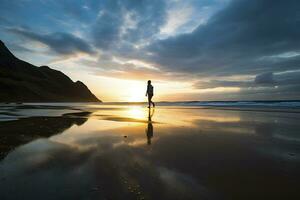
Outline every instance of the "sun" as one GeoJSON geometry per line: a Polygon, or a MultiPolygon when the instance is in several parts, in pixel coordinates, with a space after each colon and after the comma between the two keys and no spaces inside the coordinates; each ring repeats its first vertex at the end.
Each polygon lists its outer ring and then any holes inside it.
{"type": "Polygon", "coordinates": [[[140,102],[145,101],[145,95],[146,91],[145,84],[139,84],[141,83],[136,84],[132,83],[133,84],[130,84],[128,88],[128,92],[127,101],[132,102],[140,102]]]}

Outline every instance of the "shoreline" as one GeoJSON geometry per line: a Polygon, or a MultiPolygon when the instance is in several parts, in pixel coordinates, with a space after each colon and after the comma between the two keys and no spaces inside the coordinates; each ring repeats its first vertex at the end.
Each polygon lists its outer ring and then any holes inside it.
{"type": "MultiPolygon", "coordinates": [[[[137,105],[129,104],[115,105],[111,104],[107,105],[103,104],[87,104],[83,103],[79,104],[69,104],[59,105],[55,104],[35,104],[7,105],[0,107],[0,123],[6,121],[10,121],[19,120],[24,118],[37,117],[44,117],[49,116],[58,117],[76,112],[88,112],[96,110],[122,110],[129,108],[133,108],[137,107],[146,109],[146,106],[137,105]]],[[[283,113],[300,114],[300,108],[286,108],[270,107],[238,106],[198,106],[176,105],[158,105],[155,109],[176,109],[180,110],[184,109],[189,110],[220,110],[227,111],[246,112],[283,113]]]]}

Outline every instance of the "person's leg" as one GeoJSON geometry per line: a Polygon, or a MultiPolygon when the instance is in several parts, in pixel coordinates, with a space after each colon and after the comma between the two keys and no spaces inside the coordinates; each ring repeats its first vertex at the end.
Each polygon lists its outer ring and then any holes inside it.
{"type": "Polygon", "coordinates": [[[148,108],[152,107],[151,106],[151,98],[152,98],[149,94],[148,97],[148,108]]]}
{"type": "Polygon", "coordinates": [[[155,106],[155,105],[153,101],[152,100],[153,95],[151,95],[150,97],[150,101],[149,105],[151,103],[154,108],[155,106]]]}

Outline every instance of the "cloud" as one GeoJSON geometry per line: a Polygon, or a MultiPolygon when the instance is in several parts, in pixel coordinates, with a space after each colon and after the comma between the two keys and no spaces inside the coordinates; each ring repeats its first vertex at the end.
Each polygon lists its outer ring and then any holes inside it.
{"type": "Polygon", "coordinates": [[[25,29],[14,28],[10,28],[7,30],[13,33],[24,37],[30,40],[35,41],[42,43],[46,45],[52,50],[57,53],[65,55],[73,54],[78,53],[84,53],[91,54],[95,53],[95,52],[92,46],[84,40],[76,36],[69,33],[60,32],[56,32],[51,34],[41,34],[35,33],[25,29]]]}
{"type": "Polygon", "coordinates": [[[235,81],[233,80],[217,80],[203,81],[199,81],[194,84],[194,88],[202,90],[208,89],[221,88],[230,88],[235,87],[241,89],[231,94],[231,99],[238,99],[242,98],[247,99],[268,99],[272,100],[277,99],[300,99],[300,80],[299,78],[300,74],[300,70],[296,71],[288,71],[281,73],[267,73],[259,74],[252,79],[235,81]]]}
{"type": "Polygon", "coordinates": [[[274,84],[275,82],[273,77],[273,73],[272,72],[268,72],[266,73],[260,74],[256,76],[254,82],[257,84],[274,84]]]}
{"type": "Polygon", "coordinates": [[[199,81],[194,84],[194,87],[197,89],[211,89],[221,87],[250,87],[253,83],[249,81],[236,81],[218,80],[212,80],[208,81],[199,81]]]}
{"type": "Polygon", "coordinates": [[[0,36],[3,41],[11,43],[21,56],[27,53],[25,57],[34,62],[38,59],[38,55],[27,50],[34,47],[35,52],[44,52],[43,49],[29,43],[32,41],[39,42],[48,46],[55,54],[57,60],[61,60],[79,53],[86,53],[92,55],[96,61],[80,61],[81,67],[94,74],[124,79],[142,79],[146,76],[156,77],[163,80],[172,80],[193,83],[196,91],[219,87],[230,88],[228,87],[242,88],[239,92],[232,93],[232,95],[241,95],[245,98],[254,94],[261,95],[265,93],[274,94],[286,94],[287,90],[297,95],[298,83],[289,71],[296,71],[300,69],[300,16],[299,12],[300,4],[299,0],[291,0],[287,2],[283,0],[272,1],[268,0],[189,0],[185,1],[179,0],[166,1],[162,0],[107,0],[99,1],[93,0],[39,1],[28,0],[24,1],[11,0],[3,2],[0,8],[0,36]],[[146,65],[154,66],[156,70],[145,68],[146,65]],[[234,77],[247,77],[237,81],[234,77]],[[98,54],[103,56],[97,59],[98,54]],[[114,61],[119,58],[121,62],[114,61]]]}
{"type": "Polygon", "coordinates": [[[282,73],[277,73],[275,74],[271,72],[256,75],[254,78],[246,80],[237,80],[239,81],[231,80],[225,80],[223,79],[219,80],[215,80],[213,79],[209,81],[199,81],[194,84],[194,87],[198,89],[208,89],[220,87],[237,87],[241,88],[268,87],[294,85],[300,85],[300,81],[299,78],[300,74],[300,70],[296,70],[298,71],[289,71],[282,73]]]}
{"type": "Polygon", "coordinates": [[[283,71],[287,69],[299,67],[299,59],[295,64],[287,65],[283,62],[288,62],[288,59],[271,59],[267,60],[262,58],[266,56],[271,56],[293,51],[300,52],[300,40],[297,38],[300,33],[300,19],[298,9],[300,5],[299,1],[292,0],[288,3],[282,0],[271,2],[267,0],[255,0],[251,1],[243,0],[234,0],[227,7],[210,18],[206,24],[200,26],[192,32],[168,38],[164,40],[159,40],[149,45],[147,49],[152,55],[149,59],[158,63],[161,67],[171,71],[188,71],[192,73],[198,73],[202,76],[215,75],[248,74],[254,74],[263,73],[267,71],[283,71]],[[280,62],[280,66],[276,65],[280,62]]]}
{"type": "Polygon", "coordinates": [[[142,43],[147,40],[151,39],[154,34],[158,33],[160,28],[165,22],[166,14],[165,5],[165,1],[161,0],[142,0],[144,1],[136,0],[135,1],[129,0],[118,0],[114,1],[103,1],[100,7],[96,21],[92,29],[92,35],[94,39],[96,46],[102,49],[113,48],[111,47],[118,48],[124,44],[131,44],[142,43]]]}
{"type": "Polygon", "coordinates": [[[165,24],[160,31],[162,39],[168,36],[172,36],[191,32],[200,25],[205,24],[211,16],[225,6],[226,6],[229,0],[204,0],[200,1],[196,0],[182,1],[173,0],[168,1],[167,10],[167,20],[165,24]]]}
{"type": "Polygon", "coordinates": [[[184,80],[186,77],[181,74],[171,73],[163,73],[158,69],[153,66],[149,63],[144,63],[134,60],[129,60],[120,58],[112,57],[108,54],[102,54],[97,60],[85,59],[80,59],[78,62],[82,65],[87,67],[89,71],[98,76],[112,77],[121,79],[136,80],[143,80],[147,79],[158,80],[174,80],[174,76],[177,76],[179,78],[176,80],[184,80]]]}
{"type": "Polygon", "coordinates": [[[9,46],[9,49],[13,51],[17,51],[27,53],[35,53],[37,52],[33,49],[31,49],[24,47],[24,46],[13,43],[9,43],[5,45],[9,46]]]}

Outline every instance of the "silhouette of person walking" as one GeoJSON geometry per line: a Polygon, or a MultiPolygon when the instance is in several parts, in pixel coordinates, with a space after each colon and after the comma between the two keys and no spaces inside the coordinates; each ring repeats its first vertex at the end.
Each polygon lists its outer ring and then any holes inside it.
{"type": "Polygon", "coordinates": [[[154,109],[151,115],[151,110],[149,107],[148,116],[148,124],[146,130],[147,140],[147,144],[150,145],[151,145],[151,140],[153,136],[153,128],[152,121],[151,119],[154,113],[154,109]]]}
{"type": "Polygon", "coordinates": [[[148,96],[148,108],[150,108],[152,103],[153,107],[155,107],[155,105],[153,101],[152,100],[153,95],[154,95],[153,91],[154,89],[152,85],[151,84],[151,80],[148,80],[147,90],[146,92],[146,96],[148,96]]]}

